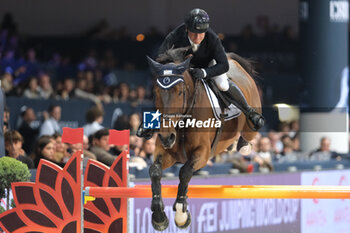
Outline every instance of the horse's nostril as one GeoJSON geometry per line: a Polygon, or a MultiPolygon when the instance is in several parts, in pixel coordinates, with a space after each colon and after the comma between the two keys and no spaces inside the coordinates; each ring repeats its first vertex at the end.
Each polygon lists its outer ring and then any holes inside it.
{"type": "Polygon", "coordinates": [[[169,139],[170,142],[173,142],[175,140],[176,136],[174,133],[171,133],[169,139]]]}

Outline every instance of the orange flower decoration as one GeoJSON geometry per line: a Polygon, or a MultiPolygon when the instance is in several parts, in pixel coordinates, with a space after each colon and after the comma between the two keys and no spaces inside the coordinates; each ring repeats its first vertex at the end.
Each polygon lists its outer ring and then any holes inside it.
{"type": "MultiPolygon", "coordinates": [[[[0,214],[0,226],[5,232],[14,233],[27,233],[31,232],[40,233],[69,233],[80,232],[81,224],[81,172],[80,168],[81,152],[77,151],[68,162],[63,169],[52,163],[42,159],[39,165],[35,183],[26,182],[12,183],[12,190],[16,207],[10,210],[0,214]]],[[[84,232],[89,233],[116,232],[126,232],[127,222],[126,216],[127,206],[127,201],[124,199],[110,198],[99,198],[84,206],[84,232]]],[[[96,161],[89,160],[87,166],[85,174],[85,186],[112,187],[119,187],[127,185],[127,170],[126,166],[127,158],[126,156],[127,152],[123,152],[116,160],[113,165],[109,168],[103,164],[96,161]]]]}

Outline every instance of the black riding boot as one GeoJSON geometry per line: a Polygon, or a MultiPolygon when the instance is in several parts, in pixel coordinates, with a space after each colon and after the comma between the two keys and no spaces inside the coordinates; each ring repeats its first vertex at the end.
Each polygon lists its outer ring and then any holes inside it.
{"type": "Polygon", "coordinates": [[[243,94],[239,88],[235,85],[233,81],[229,80],[229,90],[224,92],[222,92],[227,99],[228,97],[228,100],[239,108],[253,124],[254,126],[254,130],[256,131],[263,127],[264,123],[264,119],[262,115],[258,113],[250,106],[248,104],[243,94]]]}
{"type": "Polygon", "coordinates": [[[146,139],[146,140],[150,140],[148,139],[152,138],[153,134],[155,131],[154,129],[145,129],[143,126],[143,122],[141,122],[141,123],[136,133],[136,134],[138,137],[142,137],[146,139]]]}

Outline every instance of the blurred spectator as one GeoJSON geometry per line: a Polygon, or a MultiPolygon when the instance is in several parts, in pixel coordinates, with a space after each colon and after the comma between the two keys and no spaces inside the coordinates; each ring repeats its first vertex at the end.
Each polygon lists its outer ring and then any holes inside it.
{"type": "Polygon", "coordinates": [[[57,93],[57,98],[60,99],[67,100],[72,98],[73,96],[74,98],[74,88],[75,84],[73,80],[73,79],[68,77],[63,81],[63,85],[61,90],[57,93]]]}
{"type": "MultiPolygon", "coordinates": [[[[90,151],[86,149],[85,150],[84,148],[83,153],[84,158],[93,159],[91,160],[96,160],[96,158],[95,154],[90,151]]],[[[79,144],[75,144],[71,145],[72,150],[72,154],[73,154],[78,151],[81,150],[82,150],[82,145],[80,142],[79,144]]]]}
{"type": "Polygon", "coordinates": [[[39,93],[40,91],[40,97],[44,99],[48,99],[53,97],[54,93],[51,82],[51,77],[46,73],[41,73],[39,77],[39,84],[40,88],[39,93]]]}
{"type": "Polygon", "coordinates": [[[274,169],[272,169],[272,165],[271,163],[274,155],[272,151],[270,138],[266,137],[261,137],[258,142],[258,152],[256,157],[254,160],[259,163],[260,167],[267,167],[270,171],[274,169]]]}
{"type": "Polygon", "coordinates": [[[83,138],[83,142],[82,149],[85,150],[89,150],[90,148],[90,144],[89,137],[88,137],[84,135],[83,138]]]}
{"type": "Polygon", "coordinates": [[[82,147],[84,155],[84,158],[87,158],[95,160],[97,159],[95,154],[90,151],[89,148],[89,142],[88,137],[84,135],[83,138],[83,143],[82,147]]]}
{"type": "Polygon", "coordinates": [[[92,148],[91,146],[90,151],[96,156],[97,160],[103,163],[108,166],[111,166],[116,158],[117,157],[113,155],[108,152],[110,148],[109,141],[109,133],[108,129],[101,129],[94,134],[93,137],[92,148]]]}
{"type": "Polygon", "coordinates": [[[138,156],[140,153],[143,143],[143,142],[142,138],[138,137],[135,135],[130,135],[130,139],[128,140],[130,140],[129,145],[130,143],[130,156],[138,156]]]}
{"type": "Polygon", "coordinates": [[[83,139],[83,144],[79,143],[70,145],[71,146],[67,149],[70,153],[71,150],[71,155],[72,155],[76,152],[82,149],[84,158],[96,160],[96,156],[90,151],[89,150],[89,143],[88,136],[87,138],[84,134],[83,139]]]}
{"type": "Polygon", "coordinates": [[[38,81],[36,77],[31,77],[29,80],[27,88],[24,91],[23,96],[27,98],[34,99],[40,98],[40,89],[38,83],[38,81]]]}
{"type": "Polygon", "coordinates": [[[113,103],[117,103],[119,102],[120,90],[119,86],[112,86],[111,89],[111,95],[112,101],[113,103]]]}
{"type": "Polygon", "coordinates": [[[283,144],[283,149],[281,153],[277,155],[276,156],[279,162],[294,162],[298,160],[302,159],[298,153],[294,150],[294,147],[292,138],[288,135],[283,135],[281,138],[281,140],[283,144]]]}
{"type": "Polygon", "coordinates": [[[271,129],[268,133],[268,138],[269,138],[271,143],[272,151],[275,154],[279,154],[281,153],[283,148],[283,144],[280,139],[280,133],[276,132],[272,130],[271,129]]]}
{"type": "Polygon", "coordinates": [[[136,103],[137,105],[142,104],[151,104],[151,101],[148,99],[146,99],[146,91],[145,87],[141,86],[137,86],[136,91],[137,96],[136,103]]]}
{"type": "Polygon", "coordinates": [[[294,138],[299,131],[299,120],[296,120],[292,121],[289,125],[289,130],[290,128],[289,135],[290,137],[294,138]]]}
{"type": "Polygon", "coordinates": [[[57,162],[65,163],[69,160],[70,156],[70,155],[68,152],[68,148],[67,144],[63,143],[62,140],[62,135],[58,133],[56,133],[52,136],[55,142],[55,149],[54,160],[57,162]]]}
{"type": "Polygon", "coordinates": [[[135,113],[131,114],[129,118],[130,134],[132,135],[136,134],[138,128],[141,122],[140,115],[138,113],[135,113]]]}
{"type": "Polygon", "coordinates": [[[39,136],[48,135],[52,135],[55,133],[61,133],[61,127],[60,127],[58,122],[60,121],[61,117],[61,107],[58,105],[51,105],[49,108],[49,115],[50,115],[49,119],[45,120],[42,125],[40,129],[40,133],[39,136]]]}
{"type": "Polygon", "coordinates": [[[119,98],[119,102],[127,102],[129,99],[129,87],[127,83],[123,82],[119,84],[120,95],[119,98]]]}
{"type": "Polygon", "coordinates": [[[7,67],[5,70],[5,71],[1,78],[1,86],[3,89],[6,95],[10,94],[13,90],[14,87],[13,82],[13,71],[11,67],[7,67]]]}
{"type": "Polygon", "coordinates": [[[86,83],[86,88],[85,90],[90,93],[94,93],[95,84],[94,81],[94,73],[90,70],[89,70],[84,73],[84,78],[86,79],[87,85],[86,83]]]}
{"type": "Polygon", "coordinates": [[[104,128],[102,125],[104,112],[102,111],[100,107],[96,106],[94,106],[88,110],[85,116],[85,117],[87,124],[83,126],[84,130],[84,135],[89,136],[93,134],[99,130],[104,128]]]}
{"type": "Polygon", "coordinates": [[[263,160],[267,162],[271,162],[272,158],[273,158],[273,154],[271,149],[271,142],[269,138],[267,137],[263,137],[259,139],[258,144],[258,154],[263,160]]]}
{"type": "Polygon", "coordinates": [[[300,133],[298,132],[292,137],[293,145],[293,150],[299,152],[301,152],[300,145],[300,133]]]}
{"type": "Polygon", "coordinates": [[[286,122],[281,122],[279,126],[279,131],[283,137],[284,134],[285,135],[289,135],[291,130],[290,128],[290,124],[286,122]]]}
{"type": "Polygon", "coordinates": [[[31,157],[34,161],[34,164],[36,168],[38,167],[40,160],[41,159],[45,159],[58,165],[62,167],[64,167],[64,163],[58,162],[55,159],[55,145],[51,136],[44,135],[39,138],[35,146],[31,155],[31,157]]]}
{"type": "Polygon", "coordinates": [[[4,107],[3,122],[3,131],[4,133],[8,131],[10,129],[9,125],[10,117],[10,112],[9,108],[5,105],[4,107]]]}
{"type": "Polygon", "coordinates": [[[137,93],[135,89],[130,89],[129,92],[129,98],[128,98],[130,102],[131,100],[132,104],[132,105],[137,106],[137,100],[136,102],[137,98],[137,93]]]}
{"type": "MultiPolygon", "coordinates": [[[[117,156],[123,152],[124,151],[128,151],[128,145],[124,144],[126,145],[111,145],[109,152],[109,153],[117,156]]],[[[129,152],[130,154],[130,151],[129,152]]]]}
{"type": "Polygon", "coordinates": [[[101,102],[100,100],[95,94],[87,92],[87,80],[84,78],[82,78],[78,80],[77,85],[74,91],[74,96],[78,98],[91,100],[92,101],[96,104],[101,104],[101,102]]]}
{"type": "Polygon", "coordinates": [[[115,120],[114,124],[113,129],[119,130],[123,130],[130,129],[129,120],[128,116],[126,115],[121,115],[115,120]]]}
{"type": "Polygon", "coordinates": [[[331,140],[327,137],[322,137],[320,141],[320,147],[316,150],[310,153],[310,160],[323,161],[328,161],[332,159],[336,159],[338,156],[337,152],[333,151],[330,150],[331,142],[331,140]]]}
{"type": "Polygon", "coordinates": [[[143,158],[149,167],[151,164],[152,166],[153,160],[154,155],[155,147],[156,136],[155,136],[148,140],[144,140],[142,148],[139,156],[143,158]]]}
{"type": "Polygon", "coordinates": [[[27,164],[28,168],[30,169],[34,168],[34,166],[33,162],[30,158],[25,155],[25,151],[22,148],[23,138],[19,132],[15,130],[11,130],[13,131],[9,131],[4,134],[5,143],[6,155],[7,156],[14,158],[26,164],[27,164]]]}
{"type": "Polygon", "coordinates": [[[39,129],[38,127],[34,127],[32,123],[36,120],[36,116],[34,110],[25,106],[23,106],[22,117],[22,122],[18,129],[19,133],[23,136],[24,141],[23,144],[23,148],[27,154],[31,154],[34,145],[39,133],[39,129]]]}
{"type": "Polygon", "coordinates": [[[26,70],[25,75],[28,76],[33,76],[37,75],[38,71],[39,64],[36,57],[36,52],[34,48],[29,48],[27,51],[27,58],[25,64],[26,70]]]}

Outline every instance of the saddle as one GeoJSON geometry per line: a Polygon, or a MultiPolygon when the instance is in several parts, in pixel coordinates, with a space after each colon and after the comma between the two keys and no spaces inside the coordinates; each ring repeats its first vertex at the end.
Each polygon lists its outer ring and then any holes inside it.
{"type": "Polygon", "coordinates": [[[241,110],[240,110],[234,105],[226,100],[222,93],[217,87],[213,79],[203,80],[204,79],[201,80],[204,86],[209,100],[215,117],[217,120],[221,120],[221,116],[223,116],[225,122],[226,121],[233,119],[237,117],[241,114],[241,110]]]}

